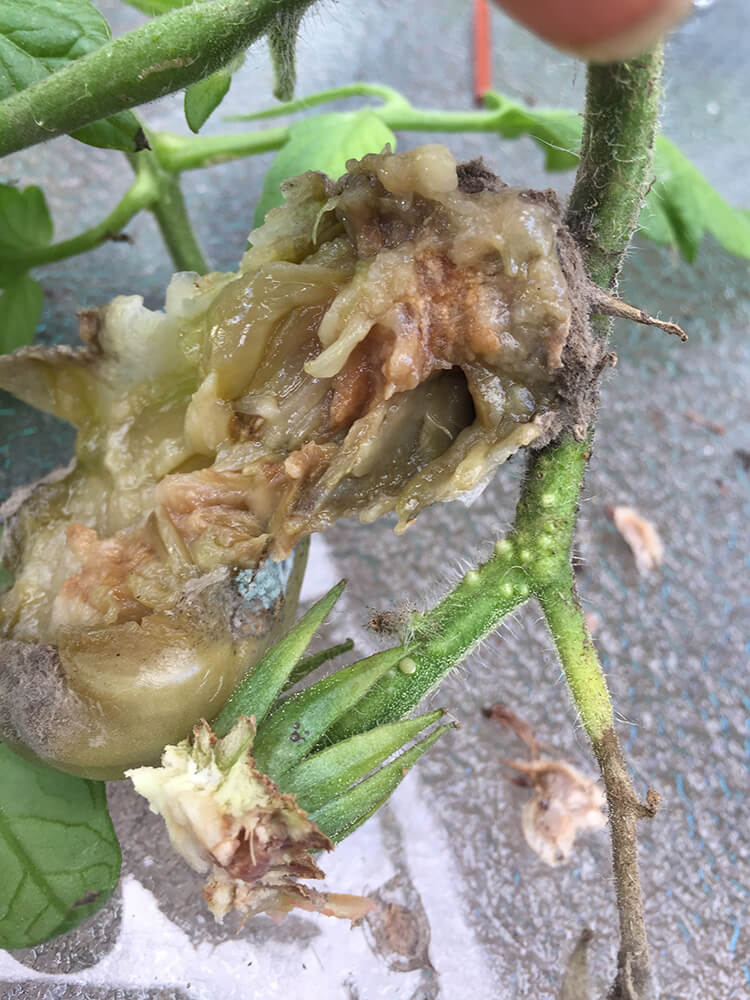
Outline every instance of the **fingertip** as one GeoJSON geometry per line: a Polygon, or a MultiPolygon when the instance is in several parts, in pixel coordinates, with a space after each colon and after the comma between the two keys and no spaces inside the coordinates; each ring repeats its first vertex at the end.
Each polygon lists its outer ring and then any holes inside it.
{"type": "Polygon", "coordinates": [[[592,61],[612,61],[626,59],[639,54],[655,44],[664,34],[687,16],[693,7],[693,0],[566,0],[562,3],[557,0],[497,0],[498,4],[527,28],[557,47],[592,61]]]}
{"type": "Polygon", "coordinates": [[[693,0],[671,0],[655,9],[643,19],[608,37],[604,37],[589,45],[583,45],[574,50],[576,54],[587,61],[600,62],[622,61],[640,55],[662,40],[667,33],[687,17],[693,9],[693,0]]]}

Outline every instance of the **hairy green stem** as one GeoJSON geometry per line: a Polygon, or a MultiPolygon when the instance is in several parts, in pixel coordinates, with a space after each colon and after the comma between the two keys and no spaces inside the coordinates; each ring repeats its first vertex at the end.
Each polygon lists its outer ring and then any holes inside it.
{"type": "Polygon", "coordinates": [[[532,555],[522,550],[513,535],[496,543],[492,557],[476,569],[471,569],[435,608],[411,617],[404,627],[402,637],[404,660],[402,669],[395,669],[378,683],[357,705],[355,710],[332,731],[331,739],[338,740],[400,718],[411,711],[488,635],[496,629],[503,619],[527,601],[532,591],[529,576],[532,555]]]}
{"type": "Polygon", "coordinates": [[[587,75],[586,106],[581,154],[576,180],[570,199],[566,221],[582,246],[589,276],[604,289],[615,284],[628,245],[635,229],[648,186],[659,113],[660,85],[663,57],[659,48],[627,62],[590,66],[587,75]]]}
{"type": "MultiPolygon", "coordinates": [[[[659,106],[662,52],[661,47],[627,63],[588,66],[584,135],[580,162],[566,220],[582,247],[589,276],[604,289],[615,285],[626,250],[634,231],[648,185],[659,106]]],[[[575,593],[572,571],[566,572],[567,579],[551,580],[537,592],[575,702],[599,762],[608,798],[620,932],[617,975],[609,996],[614,1000],[646,1000],[654,996],[637,853],[636,820],[645,813],[633,791],[616,732],[604,676],[575,593]]],[[[567,448],[569,455],[566,471],[552,477],[549,488],[553,492],[563,481],[576,506],[594,433],[584,442],[555,444],[529,460],[526,483],[518,508],[534,506],[534,495],[549,469],[567,448]]]]}
{"type": "MultiPolygon", "coordinates": [[[[509,110],[520,106],[507,101],[493,110],[460,112],[427,110],[412,107],[402,96],[388,88],[364,84],[354,84],[295,101],[255,114],[244,116],[233,116],[232,120],[260,120],[300,111],[334,99],[353,96],[377,96],[384,99],[384,105],[370,109],[393,131],[428,131],[450,133],[481,132],[502,132],[502,120],[509,110]]],[[[280,126],[262,131],[208,136],[184,136],[161,132],[151,135],[153,147],[165,169],[172,171],[196,169],[281,148],[289,140],[290,131],[288,127],[280,126]]]]}
{"type": "Polygon", "coordinates": [[[605,732],[613,725],[613,710],[606,682],[576,594],[572,573],[567,580],[561,581],[562,587],[550,586],[539,590],[537,596],[557,649],[571,696],[579,712],[582,724],[594,744],[599,745],[605,732]]]}
{"type": "Polygon", "coordinates": [[[0,156],[78,129],[89,123],[184,88],[221,68],[265,33],[279,14],[305,11],[313,0],[216,0],[210,3],[197,3],[171,11],[116,39],[0,103],[0,156]]]}

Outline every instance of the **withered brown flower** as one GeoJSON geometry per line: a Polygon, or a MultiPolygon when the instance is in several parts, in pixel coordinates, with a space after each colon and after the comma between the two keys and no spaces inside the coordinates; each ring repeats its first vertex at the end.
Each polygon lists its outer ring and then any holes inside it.
{"type": "Polygon", "coordinates": [[[365,897],[319,892],[296,880],[325,878],[313,857],[314,852],[333,850],[333,844],[298,806],[294,795],[281,793],[273,781],[257,770],[252,754],[256,723],[243,716],[223,739],[217,739],[205,721],[196,726],[190,740],[165,749],[160,767],[137,768],[127,773],[137,791],[148,799],[152,810],[163,816],[173,846],[197,872],[210,874],[203,891],[211,912],[220,922],[233,908],[246,917],[263,912],[280,921],[294,907],[358,921],[374,906],[365,897]]]}

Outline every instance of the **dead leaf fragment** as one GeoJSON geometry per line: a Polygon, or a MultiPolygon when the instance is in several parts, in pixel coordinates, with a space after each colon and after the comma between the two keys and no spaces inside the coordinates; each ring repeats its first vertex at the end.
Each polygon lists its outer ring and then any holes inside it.
{"type": "Polygon", "coordinates": [[[630,506],[617,506],[611,509],[611,515],[619,532],[627,543],[633,553],[638,571],[642,575],[646,575],[661,565],[664,553],[663,543],[654,525],[630,506]]]}
{"type": "Polygon", "coordinates": [[[542,759],[528,762],[514,761],[506,762],[529,778],[536,794],[523,806],[521,819],[524,836],[528,844],[543,861],[551,866],[557,866],[568,860],[578,833],[587,829],[600,829],[608,823],[603,810],[605,802],[604,790],[592,779],[588,778],[571,765],[563,761],[542,759]]]}
{"type": "Polygon", "coordinates": [[[514,784],[534,790],[534,795],[522,807],[521,823],[524,836],[529,846],[549,865],[556,866],[566,861],[570,854],[579,831],[602,828],[608,822],[604,813],[605,796],[601,787],[565,761],[540,757],[541,745],[532,726],[501,702],[483,709],[483,714],[511,730],[527,748],[531,759],[527,762],[507,759],[502,762],[520,772],[518,777],[511,779],[514,784]]]}
{"type": "Polygon", "coordinates": [[[363,925],[366,939],[372,951],[384,960],[390,970],[394,972],[408,972],[419,969],[434,970],[429,954],[431,932],[430,925],[419,894],[399,873],[369,897],[375,906],[366,916],[363,925]]]}

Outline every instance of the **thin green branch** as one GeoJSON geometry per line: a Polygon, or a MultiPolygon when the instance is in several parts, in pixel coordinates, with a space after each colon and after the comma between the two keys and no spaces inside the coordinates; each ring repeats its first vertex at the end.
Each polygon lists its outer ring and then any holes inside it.
{"type": "Polygon", "coordinates": [[[599,747],[605,733],[613,724],[613,710],[606,682],[575,591],[572,575],[559,586],[541,587],[537,596],[558,652],[568,687],[584,728],[593,744],[599,747]]]}
{"type": "Polygon", "coordinates": [[[210,3],[196,3],[167,13],[116,39],[0,103],[0,156],[78,129],[94,121],[184,88],[218,70],[264,34],[280,12],[305,11],[313,0],[216,0],[210,3]]]}
{"type": "Polygon", "coordinates": [[[278,117],[310,109],[337,100],[358,96],[369,96],[381,98],[387,106],[397,107],[405,105],[409,106],[407,100],[398,91],[385,85],[358,82],[319,92],[315,94],[283,103],[262,111],[244,115],[225,116],[225,121],[255,121],[278,117]]]}
{"type": "Polygon", "coordinates": [[[173,173],[185,170],[196,169],[282,148],[289,136],[289,130],[283,126],[256,132],[214,136],[184,136],[163,132],[151,133],[150,138],[153,150],[163,168],[173,173]]]}
{"type": "MultiPolygon", "coordinates": [[[[425,131],[449,133],[482,132],[500,132],[502,119],[512,107],[520,107],[509,102],[494,110],[461,112],[436,111],[414,108],[398,93],[387,88],[356,83],[350,87],[342,87],[283,105],[254,115],[234,117],[230,120],[258,120],[303,110],[339,97],[354,96],[381,96],[387,102],[371,110],[393,131],[425,131]]],[[[278,127],[251,132],[208,136],[183,136],[165,132],[153,133],[150,138],[154,149],[163,167],[172,172],[200,168],[281,148],[289,138],[289,127],[278,127]]]]}
{"type": "Polygon", "coordinates": [[[142,159],[136,166],[136,178],[119,203],[101,222],[72,238],[29,251],[6,262],[22,271],[84,253],[96,247],[123,229],[133,216],[143,209],[151,206],[159,199],[159,186],[152,172],[144,168],[142,159]]]}
{"type": "Polygon", "coordinates": [[[162,179],[160,197],[150,207],[175,267],[179,271],[193,271],[204,275],[211,269],[204,256],[187,213],[183,195],[178,178],[170,173],[162,179]]]}
{"type": "MultiPolygon", "coordinates": [[[[151,150],[145,150],[137,154],[128,154],[128,159],[137,175],[146,176],[159,194],[147,206],[153,214],[176,269],[180,271],[194,271],[203,275],[210,270],[188,216],[178,176],[164,168],[156,154],[151,150]]],[[[149,135],[149,141],[153,143],[153,136],[149,135]]]]}

